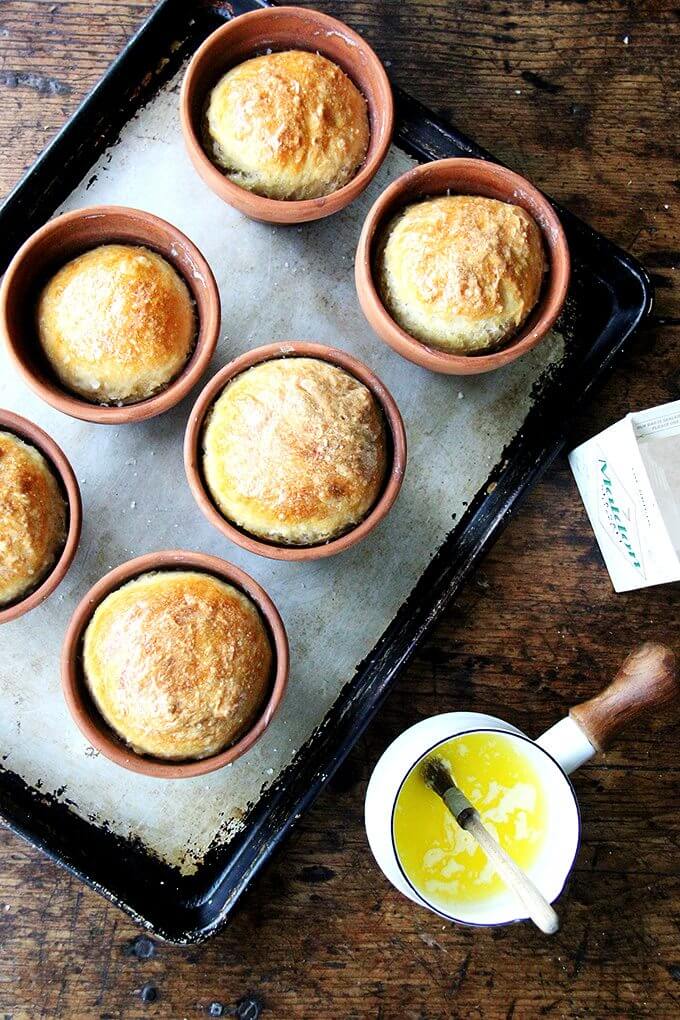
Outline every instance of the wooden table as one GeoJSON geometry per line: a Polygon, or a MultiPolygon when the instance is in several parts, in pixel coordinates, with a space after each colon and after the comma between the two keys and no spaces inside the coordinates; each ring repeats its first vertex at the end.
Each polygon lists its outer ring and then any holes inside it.
{"type": "MultiPolygon", "coordinates": [[[[452,708],[497,712],[534,735],[605,683],[627,648],[648,637],[677,643],[678,585],[614,596],[564,456],[559,458],[399,682],[377,722],[277,858],[248,892],[227,930],[203,947],[178,948],[148,942],[128,918],[8,832],[0,832],[0,1018],[191,1018],[205,1016],[409,1020],[445,1018],[676,1017],[680,1015],[678,736],[654,722],[575,777],[584,819],[583,844],[568,892],[561,902],[563,932],[547,941],[526,925],[487,932],[451,927],[400,897],[379,874],[366,847],[361,805],[369,770],[390,739],[418,718],[452,708]]],[[[624,415],[680,396],[677,205],[680,171],[672,149],[678,122],[678,10],[669,0],[597,3],[530,0],[412,0],[335,2],[315,4],[341,15],[375,44],[397,82],[641,259],[658,285],[655,317],[630,345],[628,356],[574,427],[571,446],[624,415]]],[[[1,0],[0,5],[0,192],[7,192],[77,105],[152,7],[152,0],[1,0]]]]}

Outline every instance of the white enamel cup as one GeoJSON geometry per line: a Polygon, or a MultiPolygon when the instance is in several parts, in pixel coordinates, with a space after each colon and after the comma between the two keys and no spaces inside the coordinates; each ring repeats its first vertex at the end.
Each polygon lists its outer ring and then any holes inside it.
{"type": "Polygon", "coordinates": [[[646,644],[629,655],[612,684],[598,696],[571,710],[570,714],[534,741],[500,718],[473,712],[452,712],[424,719],[399,735],[380,757],[369,782],[365,802],[365,823],[369,844],[378,865],[391,883],[409,899],[447,919],[468,925],[495,926],[528,919],[520,902],[509,890],[473,903],[457,905],[455,916],[429,901],[413,886],[399,860],[393,830],[397,797],[406,778],[436,746],[464,734],[489,732],[505,734],[530,763],[543,788],[548,807],[544,839],[535,861],[526,871],[549,902],[555,901],[562,891],[573,866],[580,843],[580,815],[577,798],[568,776],[599,750],[603,750],[624,725],[655,708],[659,708],[678,698],[678,686],[673,653],[662,645],[646,644]]]}

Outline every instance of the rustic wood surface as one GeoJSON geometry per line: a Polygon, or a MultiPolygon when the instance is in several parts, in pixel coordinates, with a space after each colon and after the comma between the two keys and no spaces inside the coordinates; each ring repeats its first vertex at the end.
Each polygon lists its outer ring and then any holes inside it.
{"type": "MultiPolygon", "coordinates": [[[[409,1020],[445,1018],[670,1017],[680,1016],[680,844],[678,735],[653,722],[576,776],[584,820],[583,844],[567,894],[562,900],[563,932],[548,941],[527,925],[489,932],[455,928],[412,906],[386,883],[369,856],[362,821],[362,799],[369,770],[390,739],[414,720],[451,707],[499,713],[534,735],[602,685],[631,646],[646,637],[678,644],[679,585],[614,596],[564,457],[559,458],[397,685],[384,710],[332,785],[247,895],[228,929],[203,947],[176,948],[147,941],[127,917],[6,831],[0,832],[0,1018],[191,1018],[203,1016],[409,1020]]],[[[317,3],[343,17],[373,41],[399,83],[640,258],[654,275],[657,287],[656,316],[574,428],[572,445],[628,412],[680,397],[678,204],[680,184],[677,158],[679,11],[669,0],[591,2],[527,0],[408,0],[317,3]]],[[[0,192],[7,192],[69,115],[152,7],[151,1],[0,0],[0,192]]]]}

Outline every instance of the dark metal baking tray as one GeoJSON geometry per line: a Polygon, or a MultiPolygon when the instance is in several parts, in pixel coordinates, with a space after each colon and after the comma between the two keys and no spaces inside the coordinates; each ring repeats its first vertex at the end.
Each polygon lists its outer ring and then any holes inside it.
{"type": "MultiPolygon", "coordinates": [[[[0,768],[0,814],[8,826],[165,939],[180,943],[203,940],[224,922],[250,880],[313,800],[369,724],[397,675],[427,631],[563,445],[571,420],[651,308],[652,287],[644,270],[635,260],[558,205],[573,257],[573,276],[563,332],[568,339],[566,357],[537,398],[524,428],[506,451],[506,466],[488,489],[475,500],[433,559],[409,598],[339,697],[325,721],[247,816],[245,828],[226,846],[211,851],[195,874],[184,877],[136,843],[86,821],[56,799],[42,795],[9,770],[0,768]]],[[[123,126],[176,72],[207,35],[226,20],[262,5],[252,0],[237,0],[232,4],[163,0],[93,91],[0,208],[0,273],[23,241],[54,212],[105,148],[114,142],[123,126]]],[[[398,89],[396,144],[421,162],[455,155],[494,158],[398,89]]]]}

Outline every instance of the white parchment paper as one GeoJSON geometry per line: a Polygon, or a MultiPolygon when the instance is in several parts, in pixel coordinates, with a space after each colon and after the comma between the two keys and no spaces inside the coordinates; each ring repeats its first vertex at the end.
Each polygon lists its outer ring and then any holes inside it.
{"type": "Polygon", "coordinates": [[[0,629],[0,750],[5,766],[45,792],[68,800],[74,810],[124,836],[133,835],[162,858],[185,872],[193,871],[215,839],[228,840],[263,787],[272,782],[322,720],[359,663],[373,647],[453,525],[482,486],[529,413],[533,383],[563,355],[563,340],[555,334],[518,362],[494,374],[457,379],[427,373],[399,357],[376,338],[360,313],[353,282],[353,257],[363,219],[379,192],[413,162],[395,147],[371,187],[353,206],[330,219],[295,229],[253,223],[221,202],[196,176],[184,151],[178,118],[178,76],[125,128],[119,141],[95,165],[63,206],[63,210],[103,203],[130,205],[156,213],[178,225],[200,248],[215,271],[223,303],[223,329],[211,373],[248,348],[284,339],[316,340],[344,348],[369,364],[391,389],[402,411],[408,436],[409,462],[402,494],[390,515],[366,541],[341,556],[314,563],[274,563],[239,550],[211,528],[193,501],[183,472],[181,440],[196,391],[176,409],[150,422],[118,427],[97,426],[69,419],[43,403],[13,374],[3,350],[0,356],[0,405],[30,417],[54,436],[70,458],[80,482],[84,501],[84,529],[77,559],[59,589],[43,606],[0,629]],[[65,710],[59,683],[59,651],[66,625],[79,598],[110,568],[136,555],[165,548],[184,548],[219,555],[243,567],[264,585],[279,607],[290,635],[292,665],[289,691],[278,717],[262,740],[241,761],[209,777],[177,782],[161,781],[124,772],[88,747],[65,710]]]}

